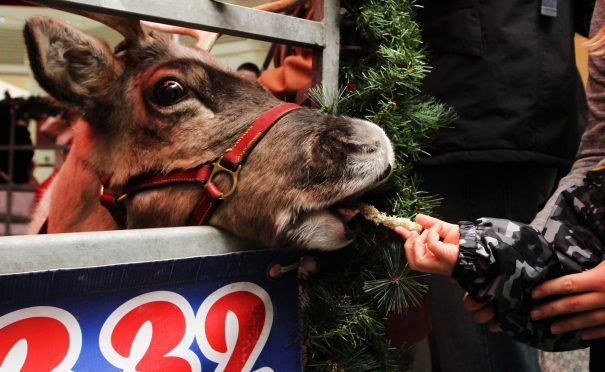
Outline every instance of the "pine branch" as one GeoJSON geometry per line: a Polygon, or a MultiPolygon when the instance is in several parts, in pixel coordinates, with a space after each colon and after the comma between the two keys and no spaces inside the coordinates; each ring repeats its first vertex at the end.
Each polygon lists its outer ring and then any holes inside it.
{"type": "Polygon", "coordinates": [[[347,98],[346,89],[342,88],[337,91],[332,91],[326,88],[322,83],[316,86],[309,89],[308,94],[309,99],[316,105],[319,111],[330,114],[337,115],[339,114],[339,105],[342,105],[347,98]]]}
{"type": "Polygon", "coordinates": [[[365,292],[371,297],[371,301],[377,305],[377,308],[382,310],[386,313],[402,314],[411,306],[416,306],[420,304],[420,297],[426,291],[426,286],[417,280],[419,278],[413,276],[406,261],[401,248],[401,241],[392,242],[391,246],[387,247],[380,251],[381,257],[381,262],[385,265],[380,272],[376,272],[369,270],[365,270],[364,274],[366,278],[363,288],[365,292]]]}
{"type": "MultiPolygon", "coordinates": [[[[411,217],[420,212],[428,213],[440,200],[419,190],[417,177],[413,173],[412,162],[426,154],[424,143],[433,131],[453,120],[454,115],[451,109],[420,93],[422,81],[429,71],[418,27],[413,18],[415,9],[414,0],[342,0],[341,5],[345,11],[343,24],[354,24],[356,31],[353,41],[360,44],[347,48],[345,40],[342,48],[340,80],[347,88],[338,92],[326,92],[322,87],[312,90],[311,99],[324,112],[364,118],[381,126],[391,140],[395,151],[397,164],[389,181],[378,190],[363,197],[381,210],[397,216],[411,217]]],[[[406,369],[405,360],[390,345],[384,334],[383,320],[389,312],[402,313],[411,305],[416,304],[425,288],[411,273],[405,261],[401,239],[392,232],[367,222],[353,220],[361,231],[353,245],[339,251],[321,254],[321,276],[307,280],[301,306],[306,328],[306,340],[308,348],[308,371],[401,371],[406,369]]]]}

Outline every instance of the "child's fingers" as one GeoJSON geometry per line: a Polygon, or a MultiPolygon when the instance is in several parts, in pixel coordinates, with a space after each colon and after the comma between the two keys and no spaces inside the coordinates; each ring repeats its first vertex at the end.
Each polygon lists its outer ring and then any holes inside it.
{"type": "Polygon", "coordinates": [[[412,232],[406,240],[404,244],[404,250],[406,257],[407,261],[413,269],[415,266],[415,259],[412,248],[413,245],[415,240],[418,236],[417,232],[412,232]]]}
{"type": "Polygon", "coordinates": [[[427,247],[436,258],[440,260],[444,258],[445,254],[444,250],[446,249],[440,241],[438,232],[441,227],[441,222],[432,227],[428,230],[429,232],[427,238],[427,247]]]}
{"type": "Polygon", "coordinates": [[[502,332],[502,328],[496,323],[492,321],[491,320],[488,324],[488,328],[490,332],[495,333],[497,333],[502,332]]]}
{"type": "Polygon", "coordinates": [[[436,231],[441,228],[440,224],[438,224],[429,229],[429,234],[427,240],[427,248],[436,258],[442,265],[444,269],[447,269],[448,274],[452,272],[458,258],[459,253],[456,245],[450,244],[446,244],[440,241],[438,233],[436,231]]]}
{"type": "Polygon", "coordinates": [[[459,230],[458,225],[448,223],[433,217],[421,214],[416,215],[416,222],[426,229],[431,228],[439,224],[441,226],[437,231],[440,237],[444,239],[444,242],[449,243],[453,243],[457,244],[459,239],[459,230]]]}
{"type": "Polygon", "coordinates": [[[418,214],[415,219],[417,223],[421,225],[425,229],[429,228],[438,223],[442,221],[438,219],[427,215],[422,214],[418,214]]]}
{"type": "Polygon", "coordinates": [[[412,252],[413,250],[415,256],[419,258],[421,258],[425,256],[426,252],[426,241],[428,234],[429,230],[425,230],[416,238],[412,240],[412,252]]]}
{"type": "Polygon", "coordinates": [[[404,240],[408,240],[415,232],[410,231],[402,227],[399,226],[394,229],[394,230],[397,234],[401,236],[404,240]]]}
{"type": "Polygon", "coordinates": [[[460,242],[460,230],[459,225],[455,224],[453,224],[445,223],[443,229],[442,227],[441,237],[443,238],[443,242],[445,243],[454,244],[458,245],[460,242]]]}
{"type": "Polygon", "coordinates": [[[428,234],[428,230],[424,230],[419,236],[414,239],[410,239],[406,242],[405,246],[406,250],[406,257],[408,258],[408,262],[413,269],[421,271],[426,271],[426,266],[423,262],[427,253],[426,250],[426,238],[428,234]]]}
{"type": "Polygon", "coordinates": [[[439,233],[440,230],[442,226],[441,222],[434,225],[429,229],[428,230],[429,232],[427,238],[427,246],[431,246],[430,250],[438,257],[442,256],[442,251],[441,253],[440,247],[437,246],[437,243],[440,243],[439,238],[440,238],[439,233]],[[433,251],[432,247],[436,249],[433,251]]]}
{"type": "Polygon", "coordinates": [[[425,230],[416,240],[415,238],[411,246],[411,252],[412,259],[410,263],[413,269],[424,272],[442,275],[450,275],[452,270],[453,266],[441,260],[428,248],[429,244],[428,239],[433,235],[431,239],[436,240],[440,245],[438,234],[431,230],[425,230]]]}
{"type": "Polygon", "coordinates": [[[438,271],[436,273],[444,275],[451,275],[455,264],[455,259],[452,263],[452,252],[450,247],[439,240],[439,236],[435,230],[439,228],[436,224],[434,227],[429,230],[426,247],[429,252],[434,256],[433,263],[434,269],[438,271]]]}
{"type": "Polygon", "coordinates": [[[468,292],[464,294],[463,301],[463,307],[467,310],[473,312],[487,305],[486,303],[480,303],[476,302],[469,296],[468,292]]]}

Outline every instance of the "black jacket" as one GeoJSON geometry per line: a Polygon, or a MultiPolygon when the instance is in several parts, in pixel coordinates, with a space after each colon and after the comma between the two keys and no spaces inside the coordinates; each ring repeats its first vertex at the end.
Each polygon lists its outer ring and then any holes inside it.
{"type": "Polygon", "coordinates": [[[452,127],[442,128],[428,142],[430,156],[421,160],[419,164],[446,164],[458,162],[518,162],[554,165],[565,168],[570,165],[576,152],[580,136],[586,124],[586,106],[583,88],[575,65],[574,44],[574,30],[586,34],[595,0],[558,0],[558,13],[555,18],[541,15],[541,0],[420,0],[419,18],[424,42],[430,54],[429,64],[433,70],[424,81],[424,91],[453,106],[459,117],[452,127]]]}

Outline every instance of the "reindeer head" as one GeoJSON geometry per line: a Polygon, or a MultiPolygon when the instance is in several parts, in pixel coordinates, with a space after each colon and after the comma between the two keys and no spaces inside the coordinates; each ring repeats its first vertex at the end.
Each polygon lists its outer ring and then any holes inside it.
{"type": "MultiPolygon", "coordinates": [[[[111,175],[111,187],[119,188],[132,178],[142,174],[167,172],[177,169],[188,169],[219,158],[259,115],[280,102],[255,82],[240,77],[218,64],[207,52],[179,44],[163,34],[143,31],[138,22],[101,16],[101,20],[120,31],[127,39],[112,51],[105,43],[57,20],[41,17],[29,18],[24,31],[32,69],[40,85],[56,99],[79,110],[88,123],[77,134],[76,141],[86,141],[87,150],[80,160],[95,173],[111,175]]],[[[326,115],[307,109],[300,109],[287,114],[271,129],[249,155],[242,169],[237,190],[229,199],[222,202],[210,220],[210,224],[247,238],[259,240],[267,246],[290,245],[309,248],[330,249],[340,248],[350,242],[345,224],[335,210],[338,204],[367,190],[383,180],[392,168],[394,156],[390,142],[379,127],[366,121],[326,115]]],[[[127,198],[127,228],[135,228],[185,225],[203,190],[197,185],[177,185],[146,191],[127,198]]]]}

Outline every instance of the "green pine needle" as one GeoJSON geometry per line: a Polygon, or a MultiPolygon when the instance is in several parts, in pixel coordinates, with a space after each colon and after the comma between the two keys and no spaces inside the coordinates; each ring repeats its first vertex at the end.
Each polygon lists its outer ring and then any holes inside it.
{"type": "MultiPolygon", "coordinates": [[[[428,153],[424,145],[434,130],[451,122],[455,116],[451,109],[431,98],[421,94],[422,81],[429,71],[420,36],[420,31],[414,19],[416,6],[413,0],[341,0],[344,15],[343,23],[354,24],[356,29],[355,47],[342,49],[341,58],[340,83],[348,88],[335,92],[326,92],[322,86],[311,90],[311,99],[320,110],[328,113],[364,118],[381,126],[391,140],[396,154],[396,167],[388,182],[365,198],[385,213],[411,218],[419,212],[428,213],[440,200],[418,188],[419,181],[413,172],[413,162],[428,153]],[[362,54],[346,55],[350,51],[366,51],[362,54]]],[[[304,282],[304,293],[301,298],[301,308],[305,327],[305,341],[307,348],[307,370],[312,371],[402,371],[406,369],[406,358],[402,358],[385,337],[383,319],[390,313],[404,313],[411,305],[416,305],[426,288],[419,278],[410,272],[403,253],[403,241],[392,232],[368,222],[360,222],[360,233],[352,245],[339,251],[321,254],[320,258],[321,270],[319,275],[304,282]]],[[[343,34],[343,46],[347,44],[347,35],[343,34]]]]}
{"type": "Polygon", "coordinates": [[[384,263],[384,271],[380,272],[365,271],[366,278],[363,289],[371,297],[371,301],[377,304],[377,308],[381,309],[386,313],[390,313],[403,314],[409,307],[419,305],[422,294],[426,291],[426,285],[418,281],[418,276],[413,276],[404,257],[400,241],[392,241],[390,246],[384,249],[381,253],[382,262],[384,263]]]}
{"type": "Polygon", "coordinates": [[[322,84],[316,86],[309,89],[308,94],[309,99],[316,105],[319,111],[330,114],[336,115],[340,114],[338,110],[339,106],[343,101],[347,99],[346,93],[346,89],[342,87],[339,91],[334,91],[330,90],[322,84]]]}

